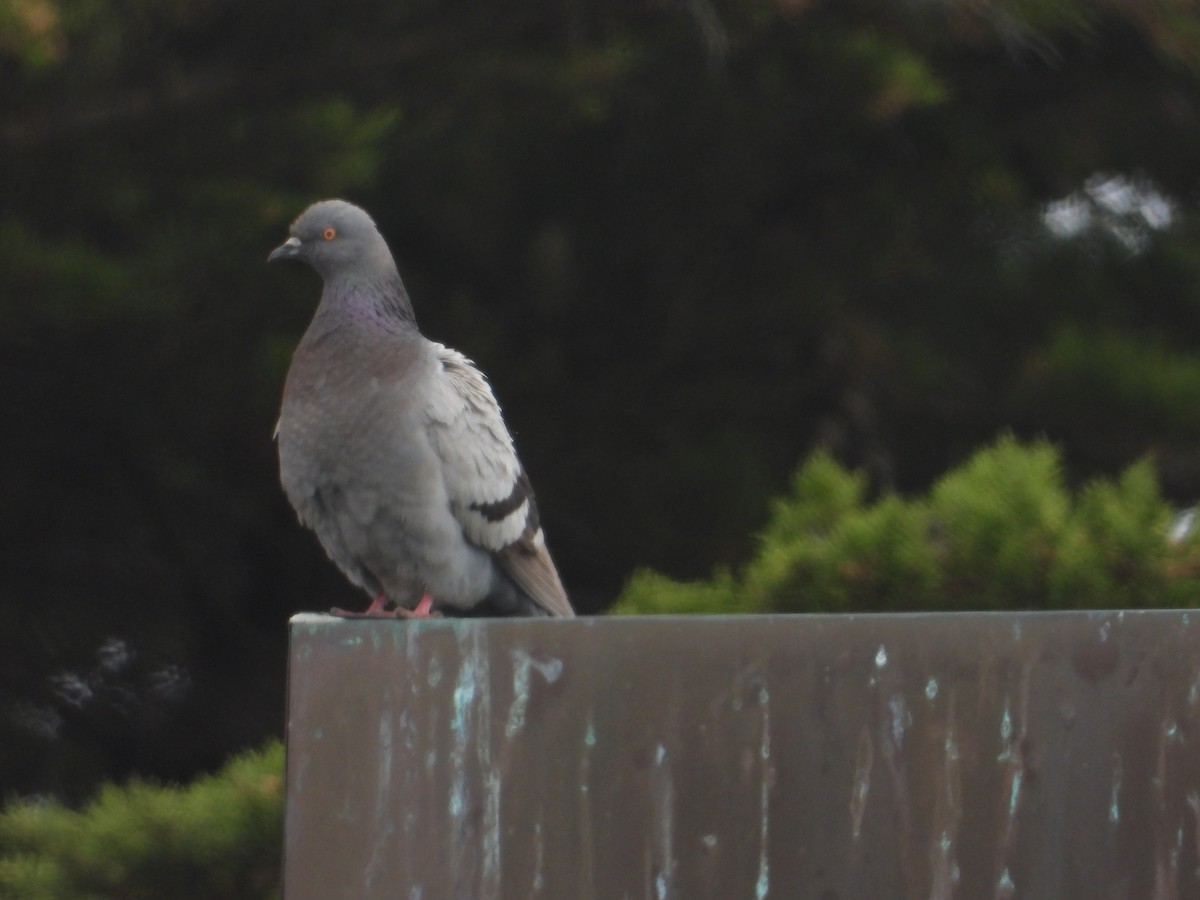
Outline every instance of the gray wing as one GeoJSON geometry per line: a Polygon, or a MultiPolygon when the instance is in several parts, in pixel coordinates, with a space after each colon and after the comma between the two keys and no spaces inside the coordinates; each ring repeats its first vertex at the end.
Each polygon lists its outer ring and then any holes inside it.
{"type": "Polygon", "coordinates": [[[513,442],[487,380],[464,355],[438,344],[433,344],[441,367],[429,397],[430,439],[442,462],[445,483],[453,514],[470,542],[488,551],[514,582],[548,613],[558,616],[574,615],[545,543],[531,485],[517,457],[513,442]]]}

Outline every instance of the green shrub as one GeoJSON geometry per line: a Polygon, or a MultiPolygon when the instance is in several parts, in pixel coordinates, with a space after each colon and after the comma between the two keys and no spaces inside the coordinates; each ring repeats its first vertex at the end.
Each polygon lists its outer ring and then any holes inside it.
{"type": "Polygon", "coordinates": [[[234,759],[221,771],[184,787],[165,787],[138,781],[125,786],[107,786],[83,809],[77,812],[53,803],[25,802],[12,804],[0,813],[0,896],[17,900],[97,900],[107,898],[182,900],[219,897],[231,900],[256,900],[278,896],[283,812],[283,746],[277,742],[234,759]]]}
{"type": "Polygon", "coordinates": [[[757,554],[740,573],[719,572],[711,581],[680,583],[653,572],[639,572],[628,585],[615,611],[640,613],[786,611],[790,612],[899,610],[1113,608],[1192,605],[1200,601],[1200,543],[1195,534],[1177,542],[1167,539],[1173,512],[1160,495],[1152,466],[1143,460],[1114,480],[1097,480],[1074,492],[1067,487],[1058,450],[1044,442],[1024,444],[1005,436],[938,481],[926,497],[906,499],[892,494],[869,503],[865,476],[843,469],[827,453],[817,452],[798,469],[787,496],[773,502],[771,518],[760,537],[757,554]]]}
{"type": "Polygon", "coordinates": [[[942,562],[950,593],[973,606],[987,608],[1043,608],[1048,574],[1053,566],[1057,546],[1071,512],[1071,501],[1063,481],[1058,453],[1046,443],[1023,446],[1006,437],[994,446],[979,452],[964,465],[943,477],[931,490],[932,511],[942,536],[943,552],[942,562]]]}
{"type": "Polygon", "coordinates": [[[720,613],[725,614],[755,611],[749,608],[743,610],[733,577],[727,570],[719,570],[709,581],[677,582],[650,570],[642,569],[632,575],[613,612],[619,614],[651,613],[658,614],[720,613]]]}

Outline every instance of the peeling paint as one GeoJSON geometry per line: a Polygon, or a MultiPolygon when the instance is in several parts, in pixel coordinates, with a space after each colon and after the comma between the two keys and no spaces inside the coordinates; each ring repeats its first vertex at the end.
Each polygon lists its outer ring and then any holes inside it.
{"type": "Polygon", "coordinates": [[[870,789],[870,782],[874,759],[873,743],[867,726],[863,725],[860,731],[856,756],[856,763],[851,796],[850,808],[852,824],[852,835],[856,842],[860,839],[862,822],[870,789]]]}
{"type": "Polygon", "coordinates": [[[1111,825],[1115,827],[1119,824],[1121,815],[1120,810],[1120,795],[1123,779],[1123,762],[1119,753],[1112,753],[1112,767],[1113,771],[1110,792],[1110,801],[1108,815],[1108,819],[1111,825]]]}
{"type": "Polygon", "coordinates": [[[1191,790],[1188,794],[1186,799],[1187,805],[1191,812],[1194,820],[1192,829],[1196,856],[1200,859],[1200,794],[1195,790],[1191,790]]]}
{"type": "Polygon", "coordinates": [[[579,804],[579,832],[581,856],[580,865],[581,882],[575,892],[578,896],[590,896],[594,882],[594,869],[592,815],[589,788],[594,737],[594,709],[589,708],[584,741],[584,750],[579,757],[577,782],[579,786],[580,799],[579,804]],[[587,742],[589,734],[593,739],[592,743],[587,742]]]}
{"type": "Polygon", "coordinates": [[[996,759],[1001,766],[1002,784],[1005,793],[1001,800],[1004,814],[996,845],[997,866],[1003,866],[1003,874],[994,894],[999,899],[1013,896],[1012,880],[1008,873],[1008,860],[1017,843],[1018,817],[1025,780],[1024,776],[1025,760],[1022,752],[1027,737],[1029,698],[1035,656],[1025,660],[1018,685],[1018,707],[1014,718],[1012,698],[1006,694],[1000,723],[1001,750],[996,759]]]}
{"type": "Polygon", "coordinates": [[[1010,705],[1010,701],[1006,698],[1001,720],[1000,729],[1000,735],[1002,743],[1002,752],[997,756],[998,761],[1004,761],[1011,758],[1012,750],[1012,744],[1013,726],[1010,705]]]}
{"type": "Polygon", "coordinates": [[[767,764],[771,757],[770,698],[766,682],[760,687],[759,698],[761,713],[761,741],[759,755],[764,764],[760,777],[760,842],[758,872],[755,884],[755,900],[763,900],[768,895],[770,887],[769,842],[770,808],[770,790],[771,780],[767,764]]]}
{"type": "Polygon", "coordinates": [[[1192,680],[1188,691],[1187,702],[1190,706],[1195,706],[1200,699],[1200,670],[1198,670],[1192,680]]]}
{"type": "Polygon", "coordinates": [[[497,897],[501,895],[502,849],[501,814],[501,780],[498,772],[492,769],[485,776],[485,804],[482,828],[481,890],[480,895],[484,897],[497,897]]]}
{"type": "Polygon", "coordinates": [[[458,669],[451,695],[448,804],[449,818],[453,825],[446,837],[450,843],[450,861],[461,889],[472,895],[480,895],[483,886],[499,878],[498,853],[484,852],[484,846],[494,840],[498,849],[500,824],[498,797],[494,817],[489,819],[488,812],[490,779],[496,777],[491,758],[491,728],[488,654],[482,631],[455,622],[453,626],[458,652],[458,669]]]}
{"type": "Polygon", "coordinates": [[[378,783],[380,787],[381,801],[389,792],[391,784],[393,753],[393,740],[392,717],[390,709],[385,709],[379,719],[379,766],[378,783]]]}
{"type": "Polygon", "coordinates": [[[934,826],[936,838],[929,850],[932,879],[930,900],[952,900],[955,887],[961,878],[956,849],[963,812],[960,761],[955,696],[952,692],[947,708],[947,716],[942,744],[943,756],[934,809],[934,826]]]}
{"type": "Polygon", "coordinates": [[[890,715],[892,741],[898,750],[903,748],[907,729],[912,723],[912,716],[908,710],[902,694],[895,694],[888,700],[888,707],[890,715]]]}
{"type": "Polygon", "coordinates": [[[453,774],[453,782],[450,797],[450,813],[456,820],[462,816],[465,806],[466,783],[465,763],[469,736],[469,714],[475,697],[477,676],[473,658],[468,654],[463,655],[453,693],[452,719],[450,724],[452,737],[451,758],[451,770],[453,774]]]}
{"type": "Polygon", "coordinates": [[[556,658],[543,661],[535,658],[524,650],[511,650],[510,654],[513,665],[513,700],[506,727],[506,736],[512,738],[524,727],[526,711],[530,694],[530,676],[532,671],[537,671],[549,684],[553,684],[561,676],[563,669],[563,662],[556,658]]]}
{"type": "Polygon", "coordinates": [[[939,689],[938,680],[932,677],[927,682],[924,691],[925,696],[929,701],[933,701],[937,697],[939,689]]]}
{"type": "Polygon", "coordinates": [[[545,882],[545,845],[541,815],[535,823],[534,828],[534,874],[530,892],[535,896],[543,890],[545,882]]]}
{"type": "Polygon", "coordinates": [[[878,668],[883,668],[887,666],[888,662],[888,655],[885,646],[881,644],[878,649],[874,659],[875,665],[878,668]]]}
{"type": "Polygon", "coordinates": [[[1009,794],[1008,809],[1008,814],[1010,819],[1015,819],[1019,806],[1023,777],[1022,771],[1018,769],[1012,775],[1009,794]]]}
{"type": "Polygon", "coordinates": [[[505,730],[506,737],[513,738],[525,725],[525,712],[528,701],[529,693],[530,658],[528,654],[513,652],[512,654],[513,662],[513,673],[512,680],[513,700],[511,705],[505,730]]]}
{"type": "Polygon", "coordinates": [[[1010,900],[1015,896],[1016,888],[1007,866],[1002,872],[997,883],[994,896],[996,900],[1010,900]]]}
{"type": "Polygon", "coordinates": [[[661,900],[667,897],[672,886],[676,865],[674,857],[674,823],[675,801],[673,772],[665,745],[660,742],[655,749],[653,769],[651,773],[651,786],[654,828],[653,840],[654,878],[655,896],[661,900]]]}

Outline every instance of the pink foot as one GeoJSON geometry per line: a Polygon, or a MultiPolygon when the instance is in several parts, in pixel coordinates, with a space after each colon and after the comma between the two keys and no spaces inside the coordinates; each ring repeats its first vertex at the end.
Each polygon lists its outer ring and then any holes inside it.
{"type": "Polygon", "coordinates": [[[335,607],[330,611],[332,615],[348,618],[362,618],[397,617],[397,611],[390,611],[386,609],[387,599],[383,591],[374,597],[369,607],[364,612],[354,612],[335,607]]]}
{"type": "Polygon", "coordinates": [[[432,611],[433,599],[429,593],[425,592],[416,607],[412,610],[401,608],[390,610],[386,609],[387,599],[384,593],[380,592],[372,601],[368,609],[362,612],[350,611],[335,607],[329,612],[333,615],[346,618],[389,618],[420,619],[440,617],[440,613],[432,611]]]}

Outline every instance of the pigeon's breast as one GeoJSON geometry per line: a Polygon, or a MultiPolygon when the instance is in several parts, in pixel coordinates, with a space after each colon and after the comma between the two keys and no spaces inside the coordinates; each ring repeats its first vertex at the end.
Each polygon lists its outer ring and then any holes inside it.
{"type": "Polygon", "coordinates": [[[298,509],[320,490],[334,488],[354,497],[365,517],[371,494],[382,494],[396,477],[421,469],[422,452],[414,398],[423,372],[431,363],[418,345],[393,348],[365,345],[334,332],[315,339],[306,334],[295,354],[285,383],[278,434],[281,476],[286,493],[298,509]]]}
{"type": "Polygon", "coordinates": [[[372,592],[382,586],[391,598],[405,603],[407,596],[430,589],[442,601],[468,603],[489,590],[492,574],[486,555],[466,544],[447,497],[441,462],[428,436],[428,412],[421,403],[423,379],[437,377],[437,356],[418,347],[398,356],[359,347],[357,353],[335,352],[329,342],[305,342],[297,350],[285,386],[278,435],[281,480],[286,494],[303,522],[314,530],[330,558],[354,581],[372,592]]]}

